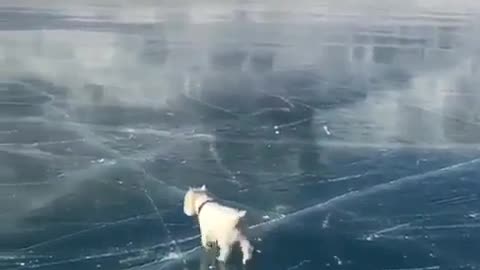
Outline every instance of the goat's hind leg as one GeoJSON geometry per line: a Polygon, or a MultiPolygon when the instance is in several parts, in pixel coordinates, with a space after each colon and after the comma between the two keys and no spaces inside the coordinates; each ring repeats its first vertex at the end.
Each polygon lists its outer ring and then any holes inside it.
{"type": "Polygon", "coordinates": [[[247,261],[251,259],[254,247],[253,249],[253,247],[248,239],[244,237],[242,237],[239,241],[240,247],[243,255],[243,259],[242,260],[243,264],[246,264],[247,261]]]}

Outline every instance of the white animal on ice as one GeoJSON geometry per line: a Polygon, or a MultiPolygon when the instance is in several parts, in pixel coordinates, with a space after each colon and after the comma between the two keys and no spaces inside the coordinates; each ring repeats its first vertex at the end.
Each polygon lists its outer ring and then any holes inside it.
{"type": "Polygon", "coordinates": [[[205,185],[199,188],[189,188],[184,197],[184,213],[189,216],[198,216],[201,238],[201,243],[204,248],[209,249],[209,243],[216,242],[220,250],[219,255],[217,259],[222,262],[226,262],[232,250],[233,245],[238,242],[243,254],[243,265],[252,257],[253,247],[247,238],[245,233],[247,228],[245,224],[244,218],[246,214],[246,210],[239,210],[222,205],[209,196],[205,185]]]}

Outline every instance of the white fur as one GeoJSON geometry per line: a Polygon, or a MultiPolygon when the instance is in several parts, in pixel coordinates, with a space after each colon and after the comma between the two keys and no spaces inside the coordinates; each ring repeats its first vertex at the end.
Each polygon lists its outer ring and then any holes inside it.
{"type": "Polygon", "coordinates": [[[245,234],[244,217],[246,214],[246,210],[239,210],[222,205],[215,201],[204,204],[199,215],[198,209],[205,201],[213,199],[207,193],[206,185],[204,185],[200,188],[190,188],[185,195],[184,202],[184,213],[189,216],[193,216],[198,215],[201,237],[201,242],[203,247],[209,249],[208,243],[215,241],[220,249],[220,253],[217,259],[223,262],[227,260],[231,252],[233,245],[237,242],[239,243],[243,254],[243,265],[252,257],[253,248],[245,234]]]}

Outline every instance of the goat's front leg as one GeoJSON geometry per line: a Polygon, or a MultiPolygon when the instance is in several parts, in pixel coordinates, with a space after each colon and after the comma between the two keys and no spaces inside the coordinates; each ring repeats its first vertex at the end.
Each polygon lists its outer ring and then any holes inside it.
{"type": "Polygon", "coordinates": [[[223,262],[225,263],[227,260],[231,252],[232,248],[230,244],[228,243],[219,243],[219,246],[220,250],[219,255],[217,258],[218,261],[223,262]]]}
{"type": "Polygon", "coordinates": [[[204,248],[209,249],[210,247],[208,240],[208,238],[205,232],[203,231],[201,231],[201,243],[204,248]]]}

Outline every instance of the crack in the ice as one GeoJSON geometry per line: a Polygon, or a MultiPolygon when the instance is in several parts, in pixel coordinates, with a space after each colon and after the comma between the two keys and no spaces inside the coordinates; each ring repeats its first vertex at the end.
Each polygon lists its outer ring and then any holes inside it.
{"type": "MultiPolygon", "coordinates": [[[[175,249],[175,250],[180,256],[185,266],[187,265],[186,259],[184,258],[183,253],[175,238],[172,235],[165,221],[156,204],[152,197],[150,196],[149,191],[145,185],[144,183],[143,185],[143,190],[146,197],[149,201],[151,205],[155,212],[159,215],[160,221],[171,243],[175,249]]],[[[145,170],[144,169],[144,174],[147,174],[145,170]]]]}
{"type": "Polygon", "coordinates": [[[440,269],[440,266],[438,265],[434,266],[429,266],[421,267],[405,268],[393,268],[383,269],[386,270],[435,270],[440,269]]]}
{"type": "Polygon", "coordinates": [[[215,146],[215,141],[210,141],[209,144],[209,150],[212,156],[216,162],[218,166],[218,167],[229,177],[225,180],[237,186],[240,186],[241,184],[237,179],[235,174],[224,165],[220,156],[215,146]]]}
{"type": "Polygon", "coordinates": [[[60,236],[60,237],[55,238],[44,241],[19,249],[20,250],[25,251],[29,251],[58,242],[64,240],[86,233],[104,228],[117,225],[126,223],[144,218],[145,216],[149,216],[152,214],[146,214],[148,215],[143,215],[135,216],[115,221],[111,222],[106,222],[100,225],[90,228],[85,229],[72,233],[60,236]]]}
{"type": "Polygon", "coordinates": [[[415,182],[427,178],[440,175],[446,172],[452,171],[463,167],[478,163],[480,162],[480,158],[476,158],[468,161],[457,163],[452,165],[429,171],[399,178],[390,181],[365,188],[366,189],[352,191],[339,195],[321,203],[287,214],[285,216],[274,219],[254,225],[252,228],[278,223],[283,220],[288,220],[297,216],[306,214],[310,212],[326,209],[333,205],[351,200],[357,198],[396,188],[402,185],[415,182]]]}
{"type": "Polygon", "coordinates": [[[239,115],[225,108],[215,105],[209,103],[196,98],[191,96],[187,94],[181,94],[186,98],[196,102],[199,104],[203,105],[211,109],[213,109],[217,111],[220,111],[229,115],[236,117],[239,115]]]}
{"type": "Polygon", "coordinates": [[[390,228],[392,229],[385,232],[382,231],[379,235],[383,234],[387,232],[392,232],[398,230],[410,231],[411,230],[450,230],[472,228],[480,228],[480,223],[461,223],[457,224],[437,225],[436,225],[408,226],[403,227],[399,225],[398,228],[390,228]]]}
{"type": "Polygon", "coordinates": [[[13,187],[30,186],[37,186],[48,185],[56,182],[53,180],[47,180],[49,181],[34,182],[30,182],[12,183],[0,183],[0,187],[13,187]]]}
{"type": "Polygon", "coordinates": [[[266,108],[259,110],[248,114],[248,116],[260,116],[260,115],[272,112],[290,112],[290,109],[288,108],[266,108]]]}
{"type": "Polygon", "coordinates": [[[439,200],[432,200],[431,203],[435,205],[446,206],[448,206],[460,204],[464,204],[478,201],[479,199],[478,195],[476,194],[472,194],[468,195],[455,195],[451,197],[438,199],[439,200]]]}
{"type": "Polygon", "coordinates": [[[9,101],[11,102],[7,101],[0,101],[0,106],[5,105],[9,105],[22,106],[40,106],[44,104],[34,104],[32,105],[32,103],[26,102],[19,102],[9,101]]]}
{"type": "Polygon", "coordinates": [[[52,141],[43,141],[28,143],[0,143],[0,146],[13,146],[17,147],[24,146],[29,147],[27,146],[33,147],[51,145],[66,144],[70,143],[81,142],[85,142],[85,139],[81,138],[77,139],[66,140],[52,141]]]}
{"type": "Polygon", "coordinates": [[[307,122],[311,120],[312,118],[310,117],[308,117],[306,118],[294,121],[288,123],[282,124],[275,126],[277,127],[276,129],[291,127],[293,127],[307,122]]]}
{"type": "MultiPolygon", "coordinates": [[[[128,249],[116,252],[98,253],[90,255],[82,256],[77,257],[68,259],[55,261],[46,263],[34,264],[29,264],[28,269],[43,268],[56,265],[68,264],[71,263],[104,258],[108,258],[116,256],[126,255],[130,254],[147,252],[155,249],[159,247],[165,247],[169,245],[169,243],[162,243],[143,248],[133,249],[128,249]]],[[[191,238],[187,238],[186,242],[192,240],[191,238]]],[[[183,254],[188,254],[192,251],[187,251],[183,254]]],[[[157,260],[154,262],[158,263],[163,260],[157,260]]]]}
{"type": "Polygon", "coordinates": [[[383,236],[384,234],[389,233],[409,227],[411,223],[403,223],[405,224],[401,224],[390,227],[383,229],[377,231],[372,233],[365,238],[370,241],[371,240],[374,238],[378,238],[383,236]]]}
{"type": "Polygon", "coordinates": [[[299,268],[303,266],[303,265],[311,262],[311,260],[303,260],[301,261],[295,265],[288,267],[287,270],[294,270],[299,268]]]}
{"type": "Polygon", "coordinates": [[[260,92],[268,96],[277,98],[281,100],[287,104],[290,108],[295,108],[295,106],[291,101],[291,100],[285,97],[280,95],[276,95],[272,94],[265,90],[260,90],[260,92]]]}
{"type": "Polygon", "coordinates": [[[58,161],[65,161],[65,158],[76,159],[92,160],[96,158],[95,156],[91,156],[78,154],[73,157],[69,155],[56,154],[48,151],[41,150],[35,146],[29,145],[18,145],[16,146],[0,146],[0,151],[11,154],[20,155],[27,157],[32,157],[38,159],[44,159],[58,161]]]}
{"type": "Polygon", "coordinates": [[[324,179],[319,181],[316,182],[318,183],[325,183],[338,182],[347,181],[349,180],[361,178],[371,174],[371,172],[367,172],[367,173],[358,174],[345,176],[333,178],[324,179]]]}
{"type": "Polygon", "coordinates": [[[404,224],[399,224],[391,227],[380,230],[375,232],[374,235],[381,235],[387,233],[389,233],[406,228],[410,228],[411,223],[402,223],[404,224]]]}

